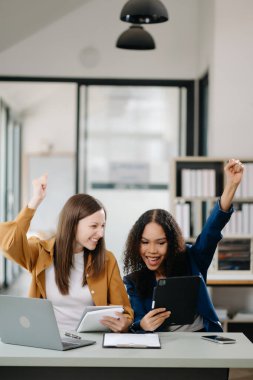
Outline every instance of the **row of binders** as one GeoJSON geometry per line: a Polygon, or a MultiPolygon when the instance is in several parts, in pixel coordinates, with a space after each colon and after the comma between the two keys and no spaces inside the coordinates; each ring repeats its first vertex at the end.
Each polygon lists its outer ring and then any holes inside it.
{"type": "MultiPolygon", "coordinates": [[[[216,173],[215,169],[189,169],[185,168],[181,170],[181,197],[213,197],[221,195],[216,193],[216,173]]],[[[253,197],[253,163],[245,163],[244,166],[245,167],[243,180],[237,190],[236,195],[237,198],[246,198],[253,197]]]]}
{"type": "Polygon", "coordinates": [[[223,234],[224,236],[231,235],[253,235],[253,204],[248,203],[244,203],[241,207],[241,210],[236,210],[232,215],[230,220],[227,224],[223,230],[223,234]]]}
{"type": "Polygon", "coordinates": [[[181,189],[181,193],[182,197],[216,197],[216,177],[214,169],[181,169],[181,182],[182,186],[181,189]]]}
{"type": "MultiPolygon", "coordinates": [[[[243,203],[240,210],[236,210],[232,215],[229,221],[225,227],[222,232],[223,236],[228,236],[253,235],[253,203],[243,203]]],[[[175,217],[182,231],[183,235],[186,239],[191,237],[191,208],[190,203],[177,203],[175,213],[176,211],[175,217]]]]}

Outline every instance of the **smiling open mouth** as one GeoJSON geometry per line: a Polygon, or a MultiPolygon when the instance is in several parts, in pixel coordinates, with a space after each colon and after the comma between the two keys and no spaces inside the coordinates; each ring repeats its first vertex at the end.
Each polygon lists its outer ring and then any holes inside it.
{"type": "Polygon", "coordinates": [[[149,264],[150,263],[152,265],[154,265],[158,263],[160,261],[161,257],[159,256],[153,257],[147,256],[145,257],[149,264]]]}

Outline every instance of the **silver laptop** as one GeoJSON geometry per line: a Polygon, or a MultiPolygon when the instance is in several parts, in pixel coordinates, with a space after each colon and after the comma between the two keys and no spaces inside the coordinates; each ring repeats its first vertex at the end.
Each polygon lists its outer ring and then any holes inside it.
{"type": "Polygon", "coordinates": [[[0,333],[1,341],[4,343],[50,349],[62,351],[90,345],[95,343],[96,341],[65,337],[67,338],[62,338],[59,331],[51,301],[44,299],[29,298],[0,295],[0,333]]]}

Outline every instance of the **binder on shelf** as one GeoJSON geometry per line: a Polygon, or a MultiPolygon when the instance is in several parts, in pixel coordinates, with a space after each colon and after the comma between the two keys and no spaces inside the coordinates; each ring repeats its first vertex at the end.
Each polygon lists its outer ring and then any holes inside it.
{"type": "Polygon", "coordinates": [[[249,211],[250,216],[249,229],[250,236],[251,235],[253,235],[253,204],[250,204],[249,207],[250,213],[249,211]]]}
{"type": "MultiPolygon", "coordinates": [[[[242,234],[250,234],[250,221],[251,223],[250,205],[245,203],[245,204],[242,205],[242,234]]],[[[253,219],[253,214],[252,217],[253,219]]]]}
{"type": "Polygon", "coordinates": [[[182,233],[185,239],[191,238],[190,237],[190,204],[188,203],[177,203],[176,206],[176,212],[175,214],[176,220],[182,231],[182,233]]]}
{"type": "Polygon", "coordinates": [[[210,169],[210,189],[209,196],[214,197],[216,196],[216,178],[215,178],[216,176],[215,171],[214,169],[210,169]]]}
{"type": "Polygon", "coordinates": [[[191,174],[189,169],[182,169],[181,174],[181,191],[182,197],[186,197],[186,198],[191,196],[191,174]]]}
{"type": "Polygon", "coordinates": [[[210,186],[210,174],[208,169],[203,169],[203,195],[204,197],[208,197],[209,196],[210,186]]]}

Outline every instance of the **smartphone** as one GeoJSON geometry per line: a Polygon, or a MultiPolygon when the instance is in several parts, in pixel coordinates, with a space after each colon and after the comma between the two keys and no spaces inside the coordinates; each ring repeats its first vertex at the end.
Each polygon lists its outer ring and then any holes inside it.
{"type": "Polygon", "coordinates": [[[236,343],[236,340],[234,339],[229,338],[217,335],[205,335],[200,337],[202,338],[209,341],[221,344],[231,344],[236,343]]]}

